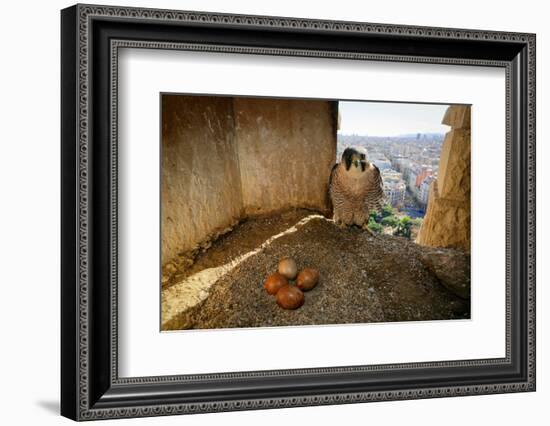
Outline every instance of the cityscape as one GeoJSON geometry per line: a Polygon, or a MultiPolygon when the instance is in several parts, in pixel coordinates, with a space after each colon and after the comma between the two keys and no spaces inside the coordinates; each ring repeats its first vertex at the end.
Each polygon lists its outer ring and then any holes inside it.
{"type": "Polygon", "coordinates": [[[392,137],[353,135],[338,135],[337,158],[340,158],[345,148],[349,146],[358,146],[366,149],[368,154],[368,160],[378,167],[382,176],[387,202],[398,211],[406,214],[412,218],[423,218],[428,202],[430,185],[437,175],[444,134],[440,133],[418,133],[392,137]]]}

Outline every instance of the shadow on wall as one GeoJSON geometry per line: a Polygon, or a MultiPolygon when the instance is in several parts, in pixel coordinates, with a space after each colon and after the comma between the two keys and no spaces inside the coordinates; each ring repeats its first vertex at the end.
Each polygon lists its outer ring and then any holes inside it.
{"type": "Polygon", "coordinates": [[[337,102],[317,100],[277,99],[200,96],[162,95],[161,205],[162,231],[162,264],[166,263],[180,253],[193,251],[224,233],[243,218],[272,213],[291,208],[305,208],[329,214],[328,183],[331,168],[335,161],[337,124],[337,102]]]}

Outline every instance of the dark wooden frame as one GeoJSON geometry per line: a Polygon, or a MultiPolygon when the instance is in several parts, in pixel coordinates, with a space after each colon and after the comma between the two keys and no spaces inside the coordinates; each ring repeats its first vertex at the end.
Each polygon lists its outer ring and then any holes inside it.
{"type": "Polygon", "coordinates": [[[535,391],[535,36],[531,34],[296,19],[82,5],[76,5],[61,12],[62,115],[61,120],[62,197],[61,370],[61,414],[76,420],[236,410],[525,391],[535,391]],[[320,369],[284,370],[186,376],[119,378],[117,371],[117,310],[116,263],[117,219],[116,128],[117,48],[124,47],[208,50],[273,55],[292,55],[367,60],[460,64],[505,67],[507,77],[507,160],[506,170],[507,204],[507,331],[506,358],[372,366],[329,366],[320,369]]]}

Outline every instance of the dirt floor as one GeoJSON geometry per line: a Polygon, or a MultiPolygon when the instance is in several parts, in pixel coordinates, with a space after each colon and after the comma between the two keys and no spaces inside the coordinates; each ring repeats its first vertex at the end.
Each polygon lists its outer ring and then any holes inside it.
{"type": "Polygon", "coordinates": [[[195,254],[185,253],[170,263],[163,273],[163,287],[167,288],[196,273],[208,268],[217,267],[250,251],[255,249],[272,236],[284,231],[294,225],[300,220],[312,214],[312,211],[304,209],[295,209],[276,215],[263,216],[252,219],[245,220],[235,226],[233,230],[221,236],[206,249],[195,254]]]}
{"type": "MultiPolygon", "coordinates": [[[[208,250],[198,256],[192,266],[178,269],[172,276],[166,278],[163,290],[163,330],[334,324],[423,320],[462,319],[470,317],[470,300],[459,297],[442,285],[441,277],[421,259],[430,258],[430,248],[420,246],[406,239],[389,235],[374,235],[357,228],[340,229],[332,222],[321,216],[309,216],[311,212],[300,210],[277,216],[245,221],[212,244],[208,250]],[[263,287],[264,279],[277,269],[278,260],[287,256],[294,258],[299,268],[310,267],[320,270],[320,282],[313,290],[306,292],[304,306],[294,311],[281,309],[263,287]],[[207,286],[202,282],[200,289],[180,289],[188,278],[204,272],[205,268],[215,273],[207,286]],[[301,220],[299,224],[285,233],[272,238],[301,220]],[[182,305],[182,299],[187,297],[191,302],[182,305]],[[227,262],[240,257],[239,261],[227,262]]],[[[444,272],[469,282],[469,257],[467,261],[453,262],[453,270],[444,272]],[[456,264],[465,265],[457,270],[456,264]]],[[[445,249],[435,249],[444,262],[436,267],[444,270],[450,256],[465,257],[463,253],[445,249]]]]}

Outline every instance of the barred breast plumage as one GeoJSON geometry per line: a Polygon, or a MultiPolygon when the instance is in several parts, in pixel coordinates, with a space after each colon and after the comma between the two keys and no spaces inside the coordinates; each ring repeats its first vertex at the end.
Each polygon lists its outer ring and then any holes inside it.
{"type": "Polygon", "coordinates": [[[382,180],[378,168],[372,164],[365,161],[361,164],[351,164],[348,168],[345,160],[334,166],[331,175],[329,185],[329,191],[333,206],[334,214],[334,219],[337,224],[365,226],[368,222],[369,214],[372,210],[378,211],[382,208],[384,201],[384,196],[382,180]]]}

